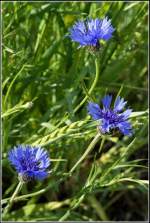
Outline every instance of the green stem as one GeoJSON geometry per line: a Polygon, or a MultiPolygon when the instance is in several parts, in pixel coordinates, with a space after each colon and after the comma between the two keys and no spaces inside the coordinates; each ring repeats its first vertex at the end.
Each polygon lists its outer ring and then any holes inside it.
{"type": "Polygon", "coordinates": [[[88,92],[88,95],[85,96],[84,98],[80,103],[74,110],[74,114],[78,111],[81,106],[85,103],[88,98],[88,96],[89,95],[94,91],[92,90],[94,90],[99,78],[100,69],[99,68],[100,62],[99,64],[99,59],[97,58],[95,59],[96,73],[94,81],[91,86],[88,92]]]}
{"type": "Polygon", "coordinates": [[[73,203],[73,207],[72,205],[71,209],[70,209],[57,221],[60,221],[61,222],[66,220],[70,215],[72,210],[76,209],[78,207],[85,197],[85,194],[83,194],[78,200],[74,205],[73,203]]]}
{"type": "Polygon", "coordinates": [[[25,65],[23,65],[19,72],[16,74],[14,78],[10,84],[5,97],[4,102],[4,107],[6,110],[6,103],[8,99],[8,97],[12,88],[13,85],[15,81],[21,73],[25,67],[25,65]]]}
{"type": "MultiPolygon", "coordinates": [[[[14,198],[14,201],[18,201],[26,199],[30,197],[32,197],[40,195],[44,193],[54,186],[55,185],[55,181],[54,184],[50,184],[46,187],[40,190],[39,191],[24,195],[19,196],[14,198]]],[[[60,183],[66,179],[69,175],[69,173],[66,173],[63,177],[59,179],[57,183],[59,184],[60,183]]],[[[10,201],[11,198],[6,198],[2,200],[2,204],[4,204],[10,201]]]]}
{"type": "Polygon", "coordinates": [[[99,150],[99,154],[100,153],[103,147],[104,143],[106,139],[104,135],[102,138],[102,139],[99,150]]]}
{"type": "Polygon", "coordinates": [[[3,215],[4,217],[6,215],[12,206],[14,200],[17,194],[18,194],[22,187],[23,183],[23,182],[20,181],[15,190],[12,196],[4,210],[3,215]]]}
{"type": "Polygon", "coordinates": [[[103,180],[111,171],[116,165],[120,163],[120,162],[127,153],[132,145],[133,145],[136,140],[136,138],[133,139],[133,140],[128,146],[125,151],[120,158],[115,161],[112,165],[113,166],[111,166],[105,171],[103,175],[102,174],[100,180],[103,180]]]}
{"type": "Polygon", "coordinates": [[[95,209],[97,213],[100,218],[100,220],[105,221],[109,221],[109,219],[101,203],[99,202],[101,201],[97,201],[96,197],[93,195],[92,195],[88,197],[88,199],[91,203],[91,204],[95,209]]]}
{"type": "MultiPolygon", "coordinates": [[[[65,221],[70,215],[72,210],[76,209],[84,199],[86,195],[86,193],[82,194],[79,198],[77,197],[74,198],[72,202],[71,207],[59,220],[60,221],[65,221]]],[[[93,178],[92,173],[93,175],[94,162],[93,164],[88,177],[84,186],[83,189],[85,189],[89,186],[92,185],[95,180],[96,174],[93,178]]],[[[101,219],[103,220],[105,220],[103,219],[108,220],[108,218],[104,210],[103,211],[103,207],[100,205],[98,206],[97,204],[98,209],[97,210],[99,214],[101,219]]],[[[92,145],[94,144],[95,146],[95,144],[98,140],[100,136],[100,134],[97,134],[93,141],[92,141],[90,145],[92,144],[92,145]]],[[[101,150],[104,143],[104,137],[101,141],[101,144],[100,149],[101,147],[101,150]]],[[[77,164],[79,162],[78,160],[77,164]]],[[[92,146],[91,147],[92,149],[92,146]]],[[[95,163],[95,160],[94,161],[95,163]]]]}
{"type": "Polygon", "coordinates": [[[72,168],[69,173],[71,174],[76,168],[85,158],[94,147],[99,140],[101,136],[101,135],[102,134],[98,133],[88,147],[84,153],[72,168]]]}
{"type": "Polygon", "coordinates": [[[69,216],[71,211],[69,210],[57,221],[61,222],[66,220],[69,216]]]}

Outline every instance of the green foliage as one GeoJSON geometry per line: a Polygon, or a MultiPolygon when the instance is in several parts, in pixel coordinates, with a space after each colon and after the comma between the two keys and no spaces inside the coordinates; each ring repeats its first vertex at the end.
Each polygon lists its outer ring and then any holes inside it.
{"type": "Polygon", "coordinates": [[[44,146],[49,151],[52,160],[50,177],[43,182],[34,182],[24,186],[20,194],[16,198],[10,213],[3,220],[26,221],[79,220],[89,221],[108,220],[147,220],[147,157],[148,107],[147,86],[148,28],[147,24],[148,18],[148,2],[138,2],[132,3],[120,1],[116,2],[87,3],[81,2],[44,3],[40,2],[3,2],[2,6],[3,16],[2,26],[3,32],[3,42],[2,46],[3,54],[3,82],[2,86],[3,90],[3,158],[2,162],[3,168],[3,205],[5,206],[12,194],[17,184],[17,176],[7,160],[7,153],[15,144],[28,144],[44,146]],[[129,107],[134,111],[130,117],[135,131],[133,138],[114,136],[104,136],[103,141],[103,147],[100,140],[93,149],[71,175],[68,174],[70,170],[83,154],[97,132],[96,127],[97,123],[91,120],[86,111],[86,101],[75,114],[74,110],[80,103],[87,93],[95,77],[95,69],[94,58],[86,48],[77,49],[77,44],[73,43],[66,35],[69,29],[76,20],[88,17],[101,18],[106,15],[112,19],[113,25],[116,29],[113,39],[103,45],[99,56],[100,60],[100,77],[97,84],[92,93],[92,98],[98,103],[106,92],[110,93],[116,96],[119,92],[128,102],[129,107]],[[98,152],[101,145],[102,151],[98,152]]]}

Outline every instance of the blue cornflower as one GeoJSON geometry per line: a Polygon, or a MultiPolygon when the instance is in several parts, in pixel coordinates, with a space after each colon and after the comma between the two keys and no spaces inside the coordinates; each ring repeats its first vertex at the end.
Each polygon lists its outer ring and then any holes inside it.
{"type": "Polygon", "coordinates": [[[112,97],[111,95],[106,95],[102,100],[103,106],[102,110],[97,103],[89,102],[87,110],[94,120],[100,120],[100,123],[99,128],[101,133],[104,134],[108,133],[112,133],[112,131],[118,130],[124,135],[132,135],[132,127],[128,119],[132,111],[131,109],[124,110],[124,108],[127,102],[122,98],[119,97],[121,96],[118,96],[114,104],[113,110],[112,108],[110,108],[112,97]]]}
{"type": "Polygon", "coordinates": [[[80,45],[80,47],[87,46],[94,47],[92,48],[99,49],[100,45],[99,40],[105,40],[105,41],[109,40],[112,36],[112,34],[114,31],[115,30],[111,24],[111,20],[106,17],[107,18],[101,19],[88,19],[85,21],[79,21],[74,24],[72,28],[69,29],[70,34],[69,35],[72,40],[73,41],[78,42],[80,45]]]}
{"type": "Polygon", "coordinates": [[[32,180],[32,179],[36,179],[41,180],[48,176],[47,168],[48,168],[50,164],[50,160],[47,151],[46,151],[42,148],[37,146],[33,147],[29,145],[18,145],[8,152],[8,158],[9,160],[15,168],[19,175],[19,177],[22,181],[26,182],[32,180]]]}

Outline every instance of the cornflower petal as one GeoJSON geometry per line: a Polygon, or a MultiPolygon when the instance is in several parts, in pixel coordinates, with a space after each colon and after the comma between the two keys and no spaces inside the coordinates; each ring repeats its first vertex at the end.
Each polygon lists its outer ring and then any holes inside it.
{"type": "Polygon", "coordinates": [[[124,120],[128,119],[132,112],[132,109],[128,109],[121,114],[124,116],[124,120]]]}
{"type": "Polygon", "coordinates": [[[118,130],[119,129],[122,134],[125,135],[131,136],[133,133],[132,127],[130,121],[129,123],[128,119],[132,111],[133,110],[129,109],[122,111],[124,108],[126,103],[123,98],[118,97],[116,101],[113,109],[111,109],[111,107],[112,95],[106,95],[102,100],[103,105],[103,109],[101,110],[98,104],[97,104],[90,102],[88,105],[88,111],[94,120],[100,120],[99,128],[102,134],[111,133],[112,131],[114,132],[118,130]]]}
{"type": "Polygon", "coordinates": [[[125,106],[127,102],[123,100],[125,99],[121,98],[119,97],[121,96],[118,96],[114,104],[114,110],[115,112],[119,112],[122,111],[122,110],[125,106]]]}
{"type": "Polygon", "coordinates": [[[100,126],[100,129],[103,134],[108,133],[109,133],[111,125],[110,127],[110,125],[109,121],[108,121],[104,119],[103,118],[102,123],[100,126]]]}
{"type": "Polygon", "coordinates": [[[101,119],[101,110],[98,104],[91,102],[90,101],[87,107],[88,111],[88,112],[92,117],[94,120],[98,120],[101,119]]]}
{"type": "Polygon", "coordinates": [[[32,178],[40,180],[43,180],[48,175],[47,170],[50,164],[50,159],[48,153],[42,148],[37,146],[33,147],[29,145],[19,145],[10,150],[8,154],[8,158],[12,165],[14,166],[20,177],[24,180],[26,179],[27,181],[32,179],[32,178]]]}
{"type": "Polygon", "coordinates": [[[111,20],[107,17],[102,20],[101,29],[101,38],[105,40],[109,40],[112,36],[112,33],[116,30],[112,27],[111,22],[111,20]]]}
{"type": "Polygon", "coordinates": [[[117,125],[120,130],[124,135],[128,135],[131,136],[132,134],[132,128],[130,123],[126,121],[122,122],[117,124],[119,125],[117,125]]]}
{"type": "Polygon", "coordinates": [[[111,24],[111,20],[106,17],[107,18],[102,19],[102,20],[97,18],[95,19],[88,19],[84,21],[79,21],[74,24],[73,27],[69,29],[69,37],[74,41],[79,43],[81,47],[86,46],[92,46],[98,48],[99,48],[99,41],[101,40],[105,40],[105,41],[109,40],[112,36],[112,34],[114,31],[115,30],[111,24]]]}
{"type": "Polygon", "coordinates": [[[109,109],[110,107],[111,102],[112,100],[112,96],[111,95],[108,95],[104,96],[104,98],[102,100],[103,105],[105,109],[109,109]]]}

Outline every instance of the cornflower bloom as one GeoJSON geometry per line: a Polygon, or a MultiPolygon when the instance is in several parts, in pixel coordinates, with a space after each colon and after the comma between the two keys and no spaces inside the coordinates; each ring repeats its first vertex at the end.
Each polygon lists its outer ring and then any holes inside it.
{"type": "Polygon", "coordinates": [[[127,102],[122,98],[121,99],[119,95],[114,103],[114,107],[112,108],[110,107],[112,99],[112,95],[107,95],[102,99],[103,107],[104,108],[99,108],[101,107],[97,104],[92,102],[89,102],[87,109],[88,109],[88,113],[91,115],[94,120],[99,120],[100,122],[99,126],[98,127],[101,133],[104,134],[109,134],[118,130],[124,135],[132,136],[132,127],[128,119],[132,111],[133,110],[129,109],[125,110],[124,108],[127,102]]]}
{"type": "Polygon", "coordinates": [[[37,147],[33,147],[29,145],[19,145],[15,147],[8,153],[8,158],[9,160],[15,168],[19,175],[19,179],[24,182],[27,182],[33,179],[42,180],[48,176],[47,168],[49,167],[50,163],[50,159],[47,152],[43,148],[36,146],[37,147]]]}
{"type": "Polygon", "coordinates": [[[78,21],[74,24],[72,28],[69,29],[70,34],[69,35],[72,40],[73,41],[77,42],[81,45],[79,47],[89,46],[91,48],[89,49],[98,50],[100,47],[100,40],[105,40],[105,41],[109,40],[112,36],[112,34],[114,31],[115,30],[111,24],[111,20],[106,17],[107,18],[101,19],[97,19],[99,18],[93,19],[88,19],[84,21],[78,21]]]}

